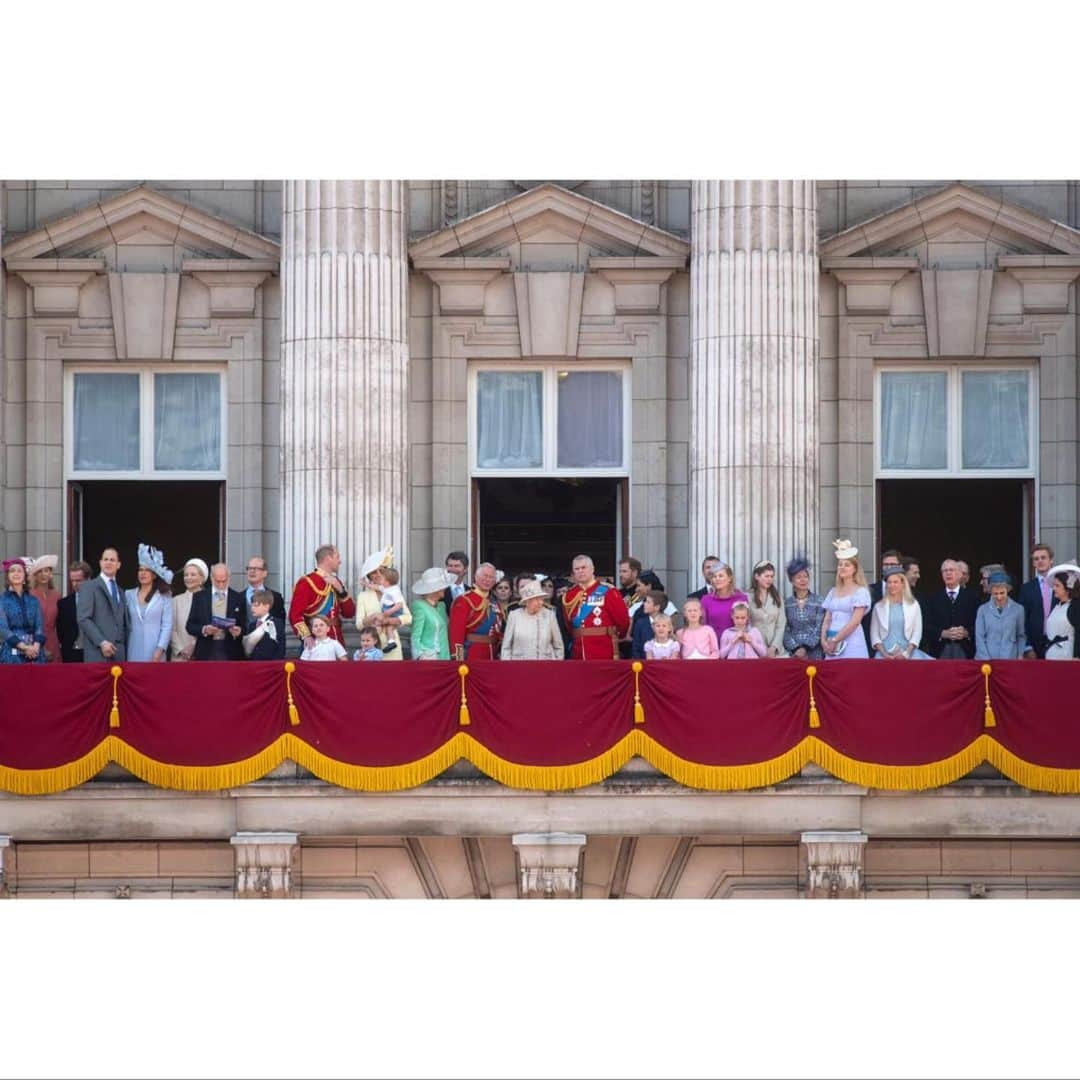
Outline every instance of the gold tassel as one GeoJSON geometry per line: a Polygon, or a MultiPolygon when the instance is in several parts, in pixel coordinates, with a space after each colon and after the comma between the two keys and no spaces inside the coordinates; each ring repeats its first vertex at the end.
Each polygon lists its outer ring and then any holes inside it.
{"type": "Polygon", "coordinates": [[[817,668],[813,665],[809,665],[806,670],[806,674],[809,680],[809,728],[819,728],[821,723],[813,692],[813,680],[817,673],[817,668]]]}
{"type": "Polygon", "coordinates": [[[469,667],[465,664],[461,664],[458,668],[458,672],[461,682],[461,698],[459,712],[459,726],[470,726],[471,720],[466,695],[465,682],[466,678],[469,673],[469,667]]]}
{"type": "Polygon", "coordinates": [[[299,725],[300,721],[299,713],[291,691],[291,678],[296,669],[295,663],[291,661],[285,662],[284,669],[286,674],[288,709],[289,720],[291,726],[295,726],[299,725]]]}
{"type": "Polygon", "coordinates": [[[996,718],[991,703],[989,691],[989,678],[992,671],[991,665],[984,663],[981,668],[981,672],[984,676],[985,690],[984,715],[984,727],[989,728],[996,727],[996,718]]]}
{"type": "Polygon", "coordinates": [[[634,661],[632,665],[632,669],[634,676],[634,724],[645,724],[645,715],[643,705],[640,700],[639,683],[640,674],[643,666],[640,661],[634,661]]]}
{"type": "Polygon", "coordinates": [[[120,725],[120,718],[118,704],[118,696],[117,689],[118,681],[122,674],[122,668],[118,665],[113,665],[109,671],[113,679],[113,690],[112,705],[109,718],[109,728],[118,728],[120,725]]]}

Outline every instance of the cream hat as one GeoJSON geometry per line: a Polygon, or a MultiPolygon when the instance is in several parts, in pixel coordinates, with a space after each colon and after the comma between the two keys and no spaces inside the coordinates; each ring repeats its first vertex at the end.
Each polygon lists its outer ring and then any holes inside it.
{"type": "Polygon", "coordinates": [[[360,576],[363,579],[380,567],[388,567],[393,565],[393,547],[391,546],[384,549],[376,551],[369,555],[361,567],[360,576]]]}
{"type": "Polygon", "coordinates": [[[519,601],[523,604],[529,599],[538,598],[547,599],[546,594],[538,581],[532,580],[523,582],[519,590],[518,597],[519,601]]]}
{"type": "Polygon", "coordinates": [[[413,593],[419,596],[425,596],[442,591],[454,584],[456,579],[442,568],[438,567],[429,567],[412,586],[413,593]]]}
{"type": "Polygon", "coordinates": [[[27,573],[30,578],[40,570],[48,568],[56,571],[58,564],[58,556],[54,555],[44,555],[30,561],[27,567],[27,573]]]}
{"type": "Polygon", "coordinates": [[[205,561],[200,558],[194,557],[186,561],[184,565],[184,570],[189,566],[194,566],[202,575],[204,583],[209,579],[209,568],[205,561]]]}
{"type": "Polygon", "coordinates": [[[833,541],[833,545],[835,550],[835,556],[838,560],[853,559],[858,555],[858,549],[852,545],[850,539],[838,539],[833,541]]]}

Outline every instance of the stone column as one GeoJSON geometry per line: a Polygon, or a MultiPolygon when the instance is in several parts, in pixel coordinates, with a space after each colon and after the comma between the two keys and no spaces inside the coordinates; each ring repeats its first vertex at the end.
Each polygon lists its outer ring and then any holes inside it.
{"type": "Polygon", "coordinates": [[[5,860],[6,852],[11,843],[11,837],[8,835],[0,835],[0,898],[8,898],[10,894],[7,882],[6,875],[7,868],[5,864],[5,860]]]}
{"type": "Polygon", "coordinates": [[[808,868],[807,898],[861,898],[863,894],[863,866],[865,846],[868,840],[867,835],[857,830],[847,831],[826,831],[804,832],[800,839],[806,847],[808,868]]]}
{"type": "Polygon", "coordinates": [[[294,832],[239,832],[230,838],[234,853],[236,874],[236,898],[288,898],[292,896],[292,862],[297,849],[298,834],[294,832]]]}
{"type": "Polygon", "coordinates": [[[284,186],[282,274],[282,564],[284,589],[313,566],[313,553],[321,543],[336,543],[343,556],[342,572],[351,591],[355,588],[360,564],[374,550],[392,543],[403,582],[407,536],[407,255],[406,188],[402,181],[285,181],[284,186]]]}
{"type": "Polygon", "coordinates": [[[582,882],[578,871],[583,855],[586,838],[585,834],[543,833],[539,834],[514,834],[511,839],[515,849],[519,871],[519,897],[526,898],[556,899],[580,898],[582,882]]]}
{"type": "Polygon", "coordinates": [[[690,422],[690,489],[691,581],[696,577],[703,557],[713,552],[733,565],[738,586],[748,584],[753,563],[767,557],[780,568],[796,552],[808,555],[817,567],[818,449],[818,368],[816,194],[814,181],[705,181],[692,183],[690,422]]]}

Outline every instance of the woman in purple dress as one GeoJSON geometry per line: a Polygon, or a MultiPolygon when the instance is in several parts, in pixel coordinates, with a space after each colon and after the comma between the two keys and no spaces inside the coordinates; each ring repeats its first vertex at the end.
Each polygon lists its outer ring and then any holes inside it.
{"type": "Polygon", "coordinates": [[[748,596],[734,587],[734,576],[732,568],[726,564],[721,564],[714,569],[710,582],[711,590],[700,598],[705,620],[705,624],[713,628],[718,642],[724,631],[732,627],[731,608],[738,602],[747,602],[748,596]]]}
{"type": "Polygon", "coordinates": [[[866,641],[860,622],[872,603],[857,557],[858,551],[846,538],[833,541],[837,563],[836,584],[828,593],[823,604],[825,612],[821,633],[821,645],[826,659],[869,659],[866,641]]]}

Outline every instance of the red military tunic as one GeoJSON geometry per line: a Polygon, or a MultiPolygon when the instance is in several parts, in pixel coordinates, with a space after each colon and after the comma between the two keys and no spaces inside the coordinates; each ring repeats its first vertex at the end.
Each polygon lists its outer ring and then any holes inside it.
{"type": "Polygon", "coordinates": [[[449,642],[452,659],[459,661],[495,660],[502,634],[502,622],[498,605],[491,602],[488,592],[473,586],[456,599],[451,607],[449,623],[449,642]]]}
{"type": "Polygon", "coordinates": [[[626,634],[630,625],[630,618],[625,603],[616,588],[594,580],[585,586],[575,585],[564,594],[562,601],[565,622],[573,637],[570,659],[619,659],[618,640],[626,634]]]}
{"type": "Polygon", "coordinates": [[[320,614],[329,620],[329,637],[343,644],[342,616],[352,618],[356,615],[355,601],[350,597],[341,600],[326,579],[316,570],[299,579],[294,587],[289,608],[289,624],[300,639],[310,636],[309,619],[320,614]]]}

